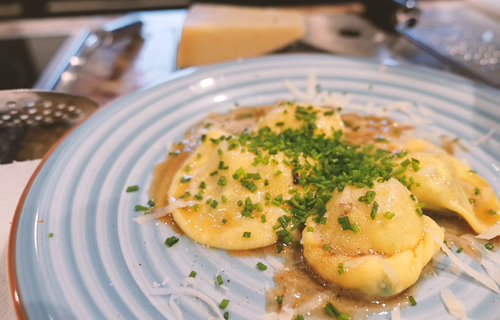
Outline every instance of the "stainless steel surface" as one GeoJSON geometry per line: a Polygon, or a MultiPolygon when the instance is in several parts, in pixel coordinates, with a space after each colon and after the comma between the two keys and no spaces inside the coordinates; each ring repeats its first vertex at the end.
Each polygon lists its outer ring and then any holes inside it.
{"type": "Polygon", "coordinates": [[[33,89],[42,90],[51,90],[55,88],[61,77],[61,75],[66,69],[71,58],[79,54],[87,39],[91,34],[91,29],[85,25],[79,32],[70,36],[59,49],[42,72],[35,83],[32,87],[33,89]]]}
{"type": "Polygon", "coordinates": [[[437,57],[444,62],[457,68],[459,72],[473,79],[500,88],[500,25],[499,21],[472,7],[452,4],[437,6],[423,10],[418,23],[414,26],[409,26],[405,24],[400,24],[396,28],[400,33],[437,57]]]}
{"type": "Polygon", "coordinates": [[[33,126],[43,124],[50,124],[60,122],[75,122],[90,114],[99,108],[98,104],[92,100],[85,97],[62,93],[42,91],[24,90],[2,90],[0,93],[0,128],[11,127],[33,126]]]}
{"type": "Polygon", "coordinates": [[[40,158],[77,122],[82,120],[99,108],[99,104],[90,99],[84,97],[61,93],[29,90],[5,90],[0,92],[0,163],[7,163],[17,160],[35,159],[40,158]]]}
{"type": "Polygon", "coordinates": [[[75,50],[75,54],[67,60],[67,64],[63,71],[60,75],[60,79],[54,87],[55,90],[61,92],[70,92],[75,84],[82,69],[96,50],[102,46],[110,46],[121,39],[128,37],[139,32],[142,26],[142,23],[136,15],[128,15],[121,18],[108,22],[99,30],[94,34],[89,34],[79,48],[75,50]]]}

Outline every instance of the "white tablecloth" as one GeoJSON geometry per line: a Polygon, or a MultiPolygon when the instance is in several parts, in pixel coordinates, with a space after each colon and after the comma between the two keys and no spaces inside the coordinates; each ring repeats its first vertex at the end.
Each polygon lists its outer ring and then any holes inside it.
{"type": "Polygon", "coordinates": [[[7,270],[7,253],[10,228],[14,212],[18,201],[24,189],[32,174],[40,162],[40,160],[33,160],[35,161],[17,162],[12,164],[0,165],[0,253],[0,320],[15,320],[16,318],[12,304],[8,281],[7,270]]]}

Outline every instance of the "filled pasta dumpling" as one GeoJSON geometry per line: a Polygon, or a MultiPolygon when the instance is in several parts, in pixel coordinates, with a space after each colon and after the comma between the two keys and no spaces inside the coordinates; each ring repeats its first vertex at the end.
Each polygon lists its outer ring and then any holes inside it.
{"type": "Polygon", "coordinates": [[[332,284],[359,292],[370,297],[390,296],[400,293],[417,281],[423,268],[440,248],[426,232],[424,228],[431,228],[443,239],[444,233],[430,217],[419,215],[416,211],[418,204],[409,191],[397,180],[391,178],[388,182],[376,182],[373,189],[367,188],[346,187],[342,192],[337,192],[327,204],[327,211],[324,216],[326,221],[323,225],[310,218],[303,232],[304,255],[309,265],[323,278],[332,284]]]}
{"type": "Polygon", "coordinates": [[[400,159],[400,167],[395,169],[402,171],[398,176],[405,177],[411,185],[411,190],[419,200],[425,204],[425,208],[441,211],[441,213],[454,212],[466,220],[476,233],[481,233],[498,222],[500,218],[497,212],[500,208],[500,203],[491,186],[480,176],[466,165],[437,146],[421,139],[411,139],[404,144],[408,154],[400,159]]]}

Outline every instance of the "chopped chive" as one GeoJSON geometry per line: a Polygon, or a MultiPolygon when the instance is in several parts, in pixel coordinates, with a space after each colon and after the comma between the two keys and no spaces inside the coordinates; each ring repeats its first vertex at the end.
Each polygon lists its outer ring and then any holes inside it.
{"type": "Polygon", "coordinates": [[[54,236],[54,233],[48,233],[48,237],[51,238],[54,236]]]}
{"type": "Polygon", "coordinates": [[[325,251],[329,251],[330,249],[331,248],[327,245],[325,244],[324,243],[322,247],[325,251]]]}
{"type": "Polygon", "coordinates": [[[469,170],[469,173],[472,174],[477,174],[477,171],[473,170],[469,170]]]}
{"type": "Polygon", "coordinates": [[[219,274],[216,279],[217,279],[217,283],[220,285],[223,285],[224,282],[221,276],[219,274]]]}
{"type": "Polygon", "coordinates": [[[423,213],[421,209],[419,208],[417,208],[416,211],[419,216],[423,216],[423,213]]]}
{"type": "Polygon", "coordinates": [[[267,270],[267,266],[260,262],[258,262],[257,265],[258,268],[263,271],[266,270],[267,270]]]}
{"type": "Polygon", "coordinates": [[[390,220],[395,216],[395,213],[388,211],[388,212],[384,214],[384,217],[390,220]]]}
{"type": "Polygon", "coordinates": [[[359,231],[359,229],[357,225],[356,224],[352,224],[351,223],[350,228],[354,233],[358,233],[359,231]]]}
{"type": "Polygon", "coordinates": [[[137,191],[139,190],[139,186],[138,185],[135,185],[127,187],[126,192],[132,192],[137,191]]]}
{"type": "Polygon", "coordinates": [[[370,216],[372,220],[374,220],[376,216],[378,209],[378,203],[376,202],[374,202],[371,212],[370,216]]]}
{"type": "Polygon", "coordinates": [[[266,223],[267,219],[266,221],[266,216],[267,215],[263,214],[262,213],[261,218],[262,223],[266,223]]]}
{"type": "Polygon", "coordinates": [[[154,207],[155,206],[155,202],[154,199],[150,199],[149,201],[148,199],[148,206],[150,207],[154,207]]]}
{"type": "Polygon", "coordinates": [[[264,183],[265,186],[268,186],[269,184],[268,180],[266,179],[264,183]]]}
{"type": "Polygon", "coordinates": [[[241,207],[243,204],[243,203],[240,199],[237,203],[237,205],[241,207]]]}
{"type": "Polygon", "coordinates": [[[325,311],[332,317],[338,317],[340,314],[340,312],[334,307],[332,303],[328,302],[326,306],[325,307],[325,311]]]}
{"type": "Polygon", "coordinates": [[[278,122],[277,121],[276,126],[283,126],[284,124],[284,122],[278,122]]]}
{"type": "Polygon", "coordinates": [[[191,181],[191,177],[182,177],[180,180],[181,183],[189,182],[191,181]]]}
{"type": "Polygon", "coordinates": [[[344,313],[340,313],[339,317],[338,315],[338,320],[350,320],[351,318],[348,314],[344,313]]]}
{"type": "Polygon", "coordinates": [[[200,194],[196,194],[194,197],[198,200],[203,200],[203,198],[200,194]]]}
{"type": "Polygon", "coordinates": [[[203,156],[199,153],[197,155],[198,160],[199,159],[203,156]]]}
{"type": "Polygon", "coordinates": [[[195,204],[193,207],[195,211],[199,211],[200,207],[199,209],[199,204],[195,204]]]}
{"type": "Polygon", "coordinates": [[[273,176],[278,176],[283,172],[279,170],[273,174],[275,175],[273,176]]]}
{"type": "Polygon", "coordinates": [[[457,253],[461,253],[463,250],[462,246],[461,248],[457,249],[456,253],[457,251],[457,253]]]}
{"type": "Polygon", "coordinates": [[[312,227],[308,227],[307,230],[307,232],[314,232],[314,228],[312,227]]]}
{"type": "Polygon", "coordinates": [[[219,307],[223,309],[225,309],[228,305],[230,301],[231,300],[225,299],[223,299],[220,304],[219,307]]]}
{"type": "Polygon", "coordinates": [[[413,296],[409,296],[408,298],[410,302],[410,303],[412,306],[416,306],[417,304],[417,303],[414,297],[413,296]]]}
{"type": "Polygon", "coordinates": [[[168,245],[166,246],[171,247],[178,242],[179,242],[179,238],[176,237],[176,236],[172,236],[168,238],[165,241],[165,245],[168,245]]]}
{"type": "Polygon", "coordinates": [[[491,215],[495,215],[498,213],[494,211],[495,210],[489,209],[488,211],[491,215]]]}
{"type": "Polygon", "coordinates": [[[218,152],[219,156],[221,156],[222,158],[223,154],[223,151],[219,148],[217,152],[218,152]]]}
{"type": "Polygon", "coordinates": [[[203,181],[202,181],[199,186],[199,188],[204,189],[206,188],[206,183],[203,181]]]}
{"type": "Polygon", "coordinates": [[[304,316],[302,315],[297,315],[296,320],[305,320],[304,316]]]}
{"type": "Polygon", "coordinates": [[[191,271],[188,277],[195,278],[197,274],[197,272],[193,271],[191,271]]]}
{"type": "Polygon", "coordinates": [[[212,172],[211,171],[210,176],[214,176],[217,175],[218,171],[217,170],[212,172]]]}
{"type": "Polygon", "coordinates": [[[221,197],[222,202],[225,203],[227,202],[227,198],[223,195],[221,197]]]}
{"type": "Polygon", "coordinates": [[[491,242],[487,242],[489,243],[485,244],[485,248],[489,250],[491,250],[495,247],[494,246],[491,242]]]}
{"type": "Polygon", "coordinates": [[[277,299],[277,301],[280,305],[283,301],[283,296],[279,296],[278,294],[277,299]]]}
{"type": "Polygon", "coordinates": [[[248,238],[250,238],[251,234],[251,232],[244,232],[243,235],[243,237],[248,238]]]}
{"type": "Polygon", "coordinates": [[[135,207],[135,211],[139,212],[142,211],[148,211],[149,208],[141,205],[136,205],[135,207]]]}
{"type": "Polygon", "coordinates": [[[215,209],[217,207],[218,203],[216,200],[213,200],[211,203],[211,207],[215,209]]]}
{"type": "Polygon", "coordinates": [[[474,192],[476,195],[480,193],[480,189],[476,187],[475,190],[475,192],[474,192]]]}
{"type": "Polygon", "coordinates": [[[475,199],[471,198],[468,199],[470,204],[474,204],[475,203],[475,199]]]}
{"type": "Polygon", "coordinates": [[[225,311],[223,315],[224,319],[227,320],[229,319],[229,312],[227,311],[225,311]]]}
{"type": "Polygon", "coordinates": [[[227,221],[224,217],[224,219],[222,219],[222,223],[227,223],[227,221]]]}
{"type": "Polygon", "coordinates": [[[223,176],[219,177],[219,179],[217,183],[220,186],[225,186],[227,185],[227,181],[225,177],[226,176],[223,176]]]}

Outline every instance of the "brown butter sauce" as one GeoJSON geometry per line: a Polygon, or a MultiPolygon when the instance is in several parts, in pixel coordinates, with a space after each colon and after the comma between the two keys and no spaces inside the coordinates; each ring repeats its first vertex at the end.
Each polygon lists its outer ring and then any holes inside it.
{"type": "MultiPolygon", "coordinates": [[[[332,302],[338,310],[350,314],[353,319],[365,319],[367,315],[384,311],[389,312],[397,306],[404,306],[409,304],[408,297],[418,292],[418,283],[394,297],[384,298],[370,298],[355,292],[337,287],[326,282],[309,267],[303,255],[302,246],[293,243],[285,247],[281,254],[276,252],[277,245],[251,250],[232,250],[227,252],[236,257],[256,256],[263,257],[270,255],[284,259],[284,269],[275,273],[274,278],[277,287],[269,289],[266,295],[268,303],[267,312],[279,311],[281,305],[277,303],[277,296],[284,296],[286,305],[291,308],[300,308],[301,304],[321,294],[329,299],[320,303],[318,308],[303,314],[310,316],[325,316],[324,307],[327,301],[332,302]]],[[[166,160],[155,167],[153,181],[150,191],[151,198],[155,200],[157,209],[168,205],[167,193],[174,175],[191,153],[200,135],[195,130],[214,123],[218,128],[225,129],[234,134],[241,133],[241,128],[249,128],[255,125],[256,119],[266,114],[273,107],[265,106],[254,108],[239,108],[227,114],[212,114],[205,120],[187,133],[183,142],[175,145],[172,151],[179,150],[179,154],[175,156],[167,156],[166,160]]],[[[407,130],[412,130],[411,126],[403,126],[391,119],[371,116],[363,116],[351,113],[342,114],[342,119],[346,125],[344,129],[344,134],[350,144],[364,144],[376,142],[377,138],[395,139],[399,137],[407,130]]],[[[424,269],[420,279],[430,276],[435,276],[437,272],[432,260],[424,269]]],[[[163,223],[167,223],[179,234],[183,234],[182,230],[176,225],[170,214],[160,219],[163,223]]],[[[455,222],[451,228],[454,233],[468,230],[468,225],[462,221],[455,222]]],[[[442,219],[450,219],[449,216],[442,219]]]]}

